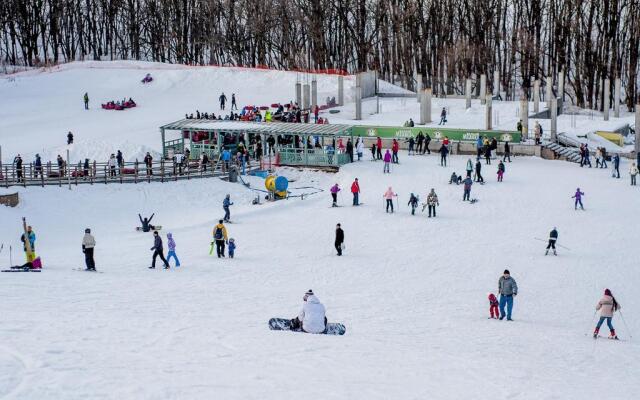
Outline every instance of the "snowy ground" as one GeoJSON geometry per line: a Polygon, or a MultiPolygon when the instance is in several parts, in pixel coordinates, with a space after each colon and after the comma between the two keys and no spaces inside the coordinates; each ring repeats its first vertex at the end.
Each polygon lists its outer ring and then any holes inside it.
{"type": "MultiPolygon", "coordinates": [[[[434,155],[409,157],[403,152],[391,175],[382,175],[382,164],[366,161],[346,166],[337,174],[281,169],[295,194],[325,191],[305,198],[252,206],[255,193],[241,185],[210,179],[153,184],[1,189],[0,194],[20,191],[21,203],[16,209],[0,207],[0,267],[9,265],[8,245],[13,246],[13,263],[20,261],[20,218],[25,215],[38,236],[36,247],[46,266],[42,273],[0,274],[0,399],[269,399],[296,396],[319,399],[595,399],[604,395],[613,400],[633,399],[640,388],[637,372],[640,348],[632,334],[640,332],[640,300],[635,291],[640,283],[633,240],[639,236],[638,189],[628,186],[627,162],[621,166],[623,180],[610,179],[610,170],[581,169],[575,164],[520,157],[508,164],[504,183],[495,183],[495,164],[482,170],[488,184],[472,188],[478,204],[462,203],[462,187],[447,185],[452,170],[462,174],[467,157],[454,156],[450,167],[442,168],[434,155]],[[297,313],[303,293],[311,287],[326,306],[329,320],[346,324],[346,336],[334,337],[268,331],[267,322],[272,316],[291,317],[297,313]],[[156,213],[154,221],[175,235],[182,268],[149,270],[152,236],[134,231],[138,214],[156,213]],[[627,327],[617,314],[613,321],[623,341],[591,340],[593,308],[607,286],[622,304],[627,327]],[[512,323],[488,320],[487,292],[496,291],[498,277],[508,267],[520,288],[512,323]],[[235,200],[229,233],[238,243],[236,260],[219,260],[208,255],[212,226],[222,214],[221,203],[226,192],[235,200]],[[436,188],[441,203],[437,220],[410,214],[406,204],[411,190],[424,198],[430,187],[436,188]],[[71,270],[83,266],[81,239],[85,227],[91,227],[98,243],[96,258],[100,275],[71,270]],[[543,257],[546,235],[556,225],[563,246],[558,257],[543,257]],[[389,185],[399,194],[400,211],[392,215],[383,212],[382,194],[389,185]],[[345,257],[334,256],[332,235],[339,221],[347,235],[345,257]],[[363,207],[351,208],[348,187],[356,176],[361,181],[363,207]],[[574,211],[571,196],[578,185],[585,193],[586,211],[574,211]],[[343,187],[339,208],[330,208],[329,186],[337,182],[343,187]]],[[[93,68],[66,66],[60,73],[26,73],[0,83],[0,143],[5,158],[16,153],[53,155],[61,149],[67,130],[76,132],[75,157],[124,149],[128,159],[161,146],[156,127],[193,109],[217,111],[216,99],[221,89],[256,101],[289,100],[289,90],[268,79],[256,89],[261,76],[295,82],[295,74],[265,71],[251,73],[156,66],[154,87],[138,85],[148,65],[127,63],[93,68]],[[133,96],[142,107],[122,112],[80,109],[83,91],[89,90],[94,106],[113,97],[133,96]]],[[[251,178],[252,187],[261,188],[264,180],[251,178]]],[[[454,112],[449,121],[461,121],[454,112]]]]}

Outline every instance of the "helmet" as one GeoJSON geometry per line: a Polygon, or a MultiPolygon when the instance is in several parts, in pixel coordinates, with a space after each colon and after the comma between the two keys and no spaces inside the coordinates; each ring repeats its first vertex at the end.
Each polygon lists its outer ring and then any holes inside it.
{"type": "Polygon", "coordinates": [[[91,233],[91,232],[90,228],[86,228],[85,231],[85,233],[91,233]]]}

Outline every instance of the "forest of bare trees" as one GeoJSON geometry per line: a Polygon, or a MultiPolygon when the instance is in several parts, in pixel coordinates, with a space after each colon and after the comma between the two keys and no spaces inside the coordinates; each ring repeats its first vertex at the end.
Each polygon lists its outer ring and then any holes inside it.
{"type": "Polygon", "coordinates": [[[640,0],[275,0],[261,1],[239,0],[2,0],[0,4],[0,58],[4,64],[34,66],[79,60],[133,59],[185,64],[259,66],[282,69],[342,69],[352,72],[377,69],[384,78],[414,89],[416,73],[422,77],[425,87],[433,87],[435,93],[462,93],[466,78],[499,70],[503,87],[511,97],[530,92],[530,77],[542,79],[564,73],[566,77],[566,95],[578,106],[596,109],[602,107],[603,79],[620,77],[624,88],[624,101],[630,110],[638,100],[638,61],[640,46],[640,0]]]}

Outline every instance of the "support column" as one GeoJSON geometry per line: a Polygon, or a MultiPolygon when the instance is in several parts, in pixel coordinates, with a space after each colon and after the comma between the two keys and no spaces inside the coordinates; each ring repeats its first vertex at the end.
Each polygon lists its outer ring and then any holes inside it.
{"type": "Polygon", "coordinates": [[[486,87],[486,74],[481,74],[480,77],[480,91],[479,96],[482,104],[484,105],[486,102],[486,92],[487,94],[486,87]]]}
{"type": "Polygon", "coordinates": [[[495,70],[493,74],[493,94],[494,96],[498,96],[500,93],[500,75],[499,71],[495,70]]]}
{"type": "Polygon", "coordinates": [[[556,143],[557,141],[557,106],[558,106],[557,102],[557,98],[553,97],[550,102],[551,106],[550,107],[550,111],[551,125],[550,130],[551,142],[556,143]]]}
{"type": "Polygon", "coordinates": [[[545,86],[546,92],[545,99],[547,107],[550,110],[552,106],[553,90],[552,78],[550,76],[546,76],[548,77],[545,77],[545,86]]]}
{"type": "Polygon", "coordinates": [[[524,95],[521,97],[520,104],[520,115],[522,123],[522,136],[524,140],[529,139],[528,116],[528,101],[524,95]]]}
{"type": "Polygon", "coordinates": [[[535,79],[533,88],[534,92],[533,94],[534,108],[534,112],[537,113],[539,112],[540,92],[540,80],[536,80],[535,79]]]}
{"type": "Polygon", "coordinates": [[[300,82],[297,82],[295,85],[295,101],[299,107],[300,106],[302,105],[302,86],[300,82]]]}
{"type": "Polygon", "coordinates": [[[344,78],[342,75],[338,76],[338,96],[337,100],[338,106],[343,106],[344,104],[344,78]]]}
{"type": "Polygon", "coordinates": [[[362,90],[360,86],[356,86],[355,89],[355,120],[361,120],[362,118],[362,90]]]}
{"type": "Polygon", "coordinates": [[[556,97],[558,98],[559,108],[559,114],[563,114],[564,106],[564,71],[561,70],[558,79],[558,93],[556,97]]]}
{"type": "Polygon", "coordinates": [[[636,165],[640,167],[640,103],[639,101],[637,105],[636,103],[635,112],[635,133],[636,137],[635,142],[635,149],[637,162],[636,165]]]}
{"type": "Polygon", "coordinates": [[[414,79],[416,82],[416,87],[415,85],[416,93],[416,97],[419,104],[422,100],[422,89],[423,91],[422,84],[422,76],[416,72],[414,74],[414,79]]]}
{"type": "Polygon", "coordinates": [[[614,93],[614,116],[617,118],[621,117],[620,116],[620,111],[621,89],[621,82],[620,78],[616,78],[615,80],[614,93]]]}
{"type": "Polygon", "coordinates": [[[432,122],[431,117],[431,107],[432,89],[428,88],[420,92],[421,99],[420,106],[420,124],[423,125],[432,122]]]}
{"type": "Polygon", "coordinates": [[[466,98],[466,109],[472,108],[471,107],[471,89],[472,83],[471,79],[467,79],[466,82],[465,94],[466,98]]]}
{"type": "Polygon", "coordinates": [[[604,121],[608,121],[609,119],[610,101],[610,78],[609,80],[608,78],[604,80],[603,87],[604,91],[603,102],[603,111],[604,121]]]}
{"type": "Polygon", "coordinates": [[[431,123],[432,121],[432,96],[433,90],[432,88],[428,88],[424,90],[425,95],[426,111],[426,123],[431,123]]]}
{"type": "Polygon", "coordinates": [[[318,105],[317,86],[317,81],[315,78],[312,80],[311,87],[311,105],[312,109],[315,109],[315,106],[318,105]]]}
{"type": "Polygon", "coordinates": [[[492,128],[492,95],[490,94],[486,94],[485,97],[485,107],[486,105],[485,114],[485,129],[487,130],[491,130],[492,128]]]}
{"type": "Polygon", "coordinates": [[[310,107],[310,85],[308,84],[304,84],[303,87],[303,109],[309,109],[310,107]]]}

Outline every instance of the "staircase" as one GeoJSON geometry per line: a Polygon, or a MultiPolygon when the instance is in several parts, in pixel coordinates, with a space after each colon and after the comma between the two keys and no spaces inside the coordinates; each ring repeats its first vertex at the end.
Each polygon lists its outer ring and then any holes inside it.
{"type": "Polygon", "coordinates": [[[559,133],[558,138],[558,143],[550,142],[546,143],[542,146],[550,150],[554,153],[556,159],[564,159],[571,162],[579,163],[581,159],[579,148],[580,144],[579,142],[571,138],[569,138],[559,133]]]}

